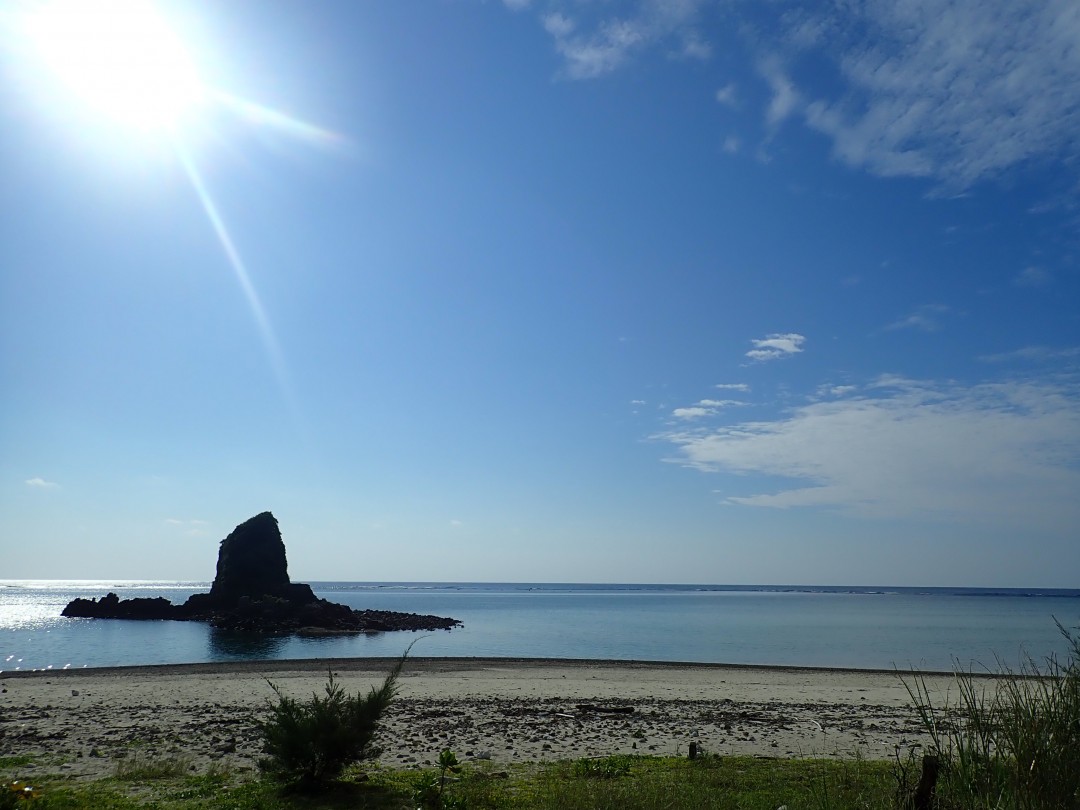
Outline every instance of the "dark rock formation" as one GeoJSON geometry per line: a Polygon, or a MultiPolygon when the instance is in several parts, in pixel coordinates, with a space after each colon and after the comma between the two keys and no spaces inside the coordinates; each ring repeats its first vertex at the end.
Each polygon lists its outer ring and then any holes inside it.
{"type": "Polygon", "coordinates": [[[169,600],[162,597],[154,598],[136,598],[122,601],[115,593],[109,593],[99,601],[95,599],[78,598],[69,603],[61,615],[94,618],[151,619],[168,619],[175,618],[176,607],[169,600]]]}
{"type": "Polygon", "coordinates": [[[344,634],[398,630],[450,629],[461,624],[456,620],[437,616],[367,610],[360,611],[316,597],[308,585],[290,582],[285,549],[276,519],[270,512],[264,512],[241,524],[221,542],[215,578],[210,592],[192,595],[183,605],[174,605],[165,598],[120,600],[113,592],[100,599],[75,599],[66,606],[62,615],[72,617],[149,620],[158,619],[205,621],[217,628],[234,631],[281,634],[292,633],[311,635],[344,634]]]}
{"type": "Polygon", "coordinates": [[[276,518],[269,512],[264,512],[239,525],[221,542],[217,564],[216,575],[209,595],[225,605],[245,596],[256,598],[269,595],[312,602],[314,598],[308,586],[291,584],[287,568],[286,552],[276,518]]]}
{"type": "Polygon", "coordinates": [[[283,619],[289,608],[295,609],[325,600],[318,600],[307,584],[292,584],[288,575],[286,552],[276,518],[269,512],[264,512],[240,524],[220,544],[215,578],[209,594],[196,594],[189,598],[183,607],[194,618],[205,618],[219,627],[242,614],[246,622],[261,615],[269,621],[283,619]],[[252,603],[264,605],[262,613],[252,603]]]}

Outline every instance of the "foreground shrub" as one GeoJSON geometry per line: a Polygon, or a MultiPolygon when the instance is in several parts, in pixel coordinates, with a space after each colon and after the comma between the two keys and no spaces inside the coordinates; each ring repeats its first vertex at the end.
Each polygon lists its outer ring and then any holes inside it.
{"type": "Polygon", "coordinates": [[[1018,810],[1080,810],[1080,638],[1058,625],[1070,644],[1070,658],[1064,666],[1052,657],[1042,668],[1029,658],[1016,673],[1007,669],[991,694],[969,673],[957,673],[958,705],[935,708],[924,684],[919,678],[906,685],[931,741],[931,755],[937,758],[940,774],[933,806],[947,810],[954,808],[1011,808],[1018,810]]]}
{"type": "Polygon", "coordinates": [[[277,702],[271,702],[269,718],[259,723],[266,756],[258,763],[263,772],[280,781],[305,787],[317,787],[337,778],[347,766],[377,757],[381,751],[372,743],[381,719],[397,692],[397,681],[408,654],[408,649],[386,677],[381,687],[371,689],[367,695],[348,695],[330,671],[323,697],[314,692],[310,699],[302,702],[286,696],[275,684],[269,683],[277,696],[277,702]]]}

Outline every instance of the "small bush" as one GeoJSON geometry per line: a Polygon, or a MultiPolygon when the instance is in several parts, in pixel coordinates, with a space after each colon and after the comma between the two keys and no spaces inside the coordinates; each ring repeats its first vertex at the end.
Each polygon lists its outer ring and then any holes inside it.
{"type": "Polygon", "coordinates": [[[302,702],[286,696],[275,684],[269,683],[277,696],[277,702],[270,701],[270,717],[259,723],[266,756],[258,763],[263,772],[283,782],[304,787],[317,787],[337,778],[347,766],[379,756],[380,750],[372,744],[381,719],[397,692],[397,681],[408,654],[407,649],[379,688],[372,688],[367,695],[348,695],[330,671],[323,697],[314,692],[310,700],[302,702]]]}
{"type": "Polygon", "coordinates": [[[414,802],[419,810],[462,810],[468,805],[464,798],[447,794],[447,788],[450,781],[462,772],[462,767],[455,753],[449,749],[444,749],[440,755],[438,763],[438,774],[430,773],[425,775],[414,793],[414,802]]]}

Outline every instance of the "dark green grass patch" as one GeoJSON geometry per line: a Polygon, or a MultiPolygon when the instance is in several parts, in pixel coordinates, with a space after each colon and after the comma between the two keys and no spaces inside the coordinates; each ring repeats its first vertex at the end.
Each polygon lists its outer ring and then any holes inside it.
{"type": "Polygon", "coordinates": [[[742,757],[707,757],[697,760],[622,757],[584,772],[577,763],[561,763],[540,773],[531,789],[531,807],[589,808],[727,808],[743,810],[773,810],[780,806],[807,808],[892,808],[892,767],[887,763],[798,760],[766,760],[742,757]]]}
{"type": "MultiPolygon", "coordinates": [[[[488,763],[463,768],[445,787],[446,807],[491,810],[543,808],[634,810],[638,808],[773,810],[783,805],[793,808],[881,810],[894,807],[893,765],[883,762],[792,760],[768,760],[739,757],[703,757],[693,761],[687,759],[616,756],[606,758],[503,767],[488,763]]],[[[360,808],[372,810],[415,810],[417,792],[437,771],[397,771],[373,767],[364,772],[354,768],[316,794],[296,794],[269,779],[252,778],[243,782],[228,774],[122,781],[111,779],[87,783],[56,781],[42,785],[32,810],[127,810],[138,807],[172,810],[337,810],[360,808]]]]}

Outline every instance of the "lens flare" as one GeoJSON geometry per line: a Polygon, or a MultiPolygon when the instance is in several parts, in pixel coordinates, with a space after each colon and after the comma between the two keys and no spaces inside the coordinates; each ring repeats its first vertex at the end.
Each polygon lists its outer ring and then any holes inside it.
{"type": "Polygon", "coordinates": [[[193,58],[170,26],[149,3],[136,0],[55,0],[40,7],[27,18],[27,31],[40,59],[70,98],[123,125],[145,130],[176,128],[188,112],[204,100],[204,91],[193,58]]]}
{"type": "MultiPolygon", "coordinates": [[[[224,139],[234,121],[250,129],[264,130],[322,150],[340,149],[349,143],[345,137],[269,107],[216,88],[198,73],[196,57],[152,0],[43,0],[24,3],[16,14],[0,15],[0,23],[13,26],[26,57],[24,67],[34,80],[30,84],[53,111],[87,113],[87,122],[109,121],[167,147],[179,160],[247,301],[286,405],[300,425],[299,412],[280,345],[250,275],[193,156],[193,144],[202,130],[212,130],[224,139]],[[231,123],[208,113],[224,112],[231,123]],[[214,124],[227,124],[220,132],[214,124]]],[[[73,127],[72,133],[82,138],[84,127],[73,127]]]]}
{"type": "Polygon", "coordinates": [[[187,176],[243,292],[256,323],[266,352],[281,390],[288,404],[295,414],[295,400],[285,362],[272,326],[245,264],[193,160],[181,144],[177,144],[177,153],[187,176]]]}

